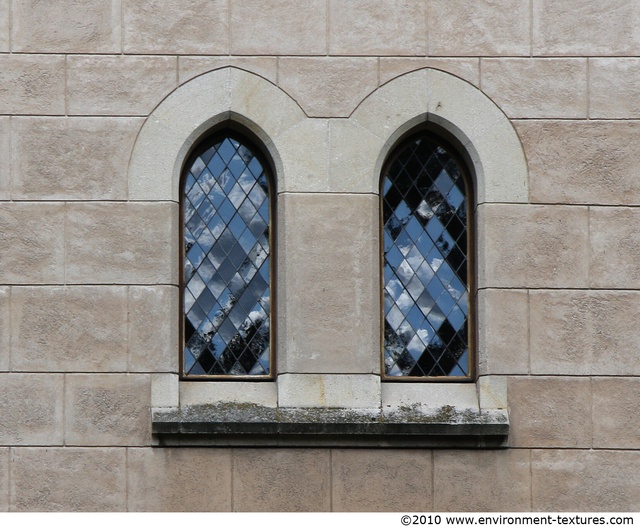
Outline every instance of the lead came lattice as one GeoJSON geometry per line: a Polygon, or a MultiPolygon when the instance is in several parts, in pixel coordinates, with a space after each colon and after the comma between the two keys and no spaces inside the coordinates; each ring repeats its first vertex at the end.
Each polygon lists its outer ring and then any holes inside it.
{"type": "Polygon", "coordinates": [[[183,218],[184,222],[184,374],[188,376],[207,375],[268,375],[270,371],[270,278],[269,187],[264,168],[251,149],[234,138],[226,137],[208,148],[188,167],[184,184],[183,218]]]}
{"type": "Polygon", "coordinates": [[[459,166],[444,147],[422,135],[403,144],[390,165],[383,181],[384,263],[384,301],[385,311],[384,334],[384,358],[386,375],[396,377],[469,376],[468,314],[467,209],[465,181],[459,166]]]}

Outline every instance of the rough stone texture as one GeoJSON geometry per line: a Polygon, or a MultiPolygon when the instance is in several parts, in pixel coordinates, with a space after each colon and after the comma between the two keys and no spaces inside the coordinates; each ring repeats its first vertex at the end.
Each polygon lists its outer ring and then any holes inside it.
{"type": "Polygon", "coordinates": [[[64,205],[48,203],[0,203],[0,284],[20,283],[24,284],[51,283],[62,282],[64,278],[64,205]]]}
{"type": "Polygon", "coordinates": [[[556,447],[587,448],[591,446],[591,384],[589,378],[549,377],[513,377],[508,380],[510,431],[509,445],[513,447],[556,447]]]}
{"type": "Polygon", "coordinates": [[[481,0],[470,3],[463,0],[431,0],[427,5],[428,35],[428,55],[456,56],[530,55],[529,31],[530,19],[530,5],[520,0],[481,0]]]}
{"type": "Polygon", "coordinates": [[[9,448],[0,448],[0,512],[7,512],[9,509],[9,488],[10,484],[9,473],[9,462],[10,452],[9,448]]]}
{"type": "Polygon", "coordinates": [[[10,22],[11,0],[0,0],[0,52],[8,52],[10,49],[10,22]]]}
{"type": "Polygon", "coordinates": [[[141,123],[138,119],[106,118],[24,118],[12,118],[12,195],[13,199],[92,200],[125,199],[127,191],[127,169],[132,146],[141,123]]]}
{"type": "Polygon", "coordinates": [[[135,287],[131,286],[129,290],[128,317],[128,334],[127,341],[129,348],[129,371],[156,372],[177,372],[178,366],[178,327],[177,323],[179,316],[178,288],[173,286],[161,286],[135,287]]]}
{"type": "Polygon", "coordinates": [[[130,448],[128,452],[128,511],[182,511],[186,512],[203,511],[231,511],[232,497],[232,485],[231,449],[170,449],[130,448]]]}
{"type": "Polygon", "coordinates": [[[527,450],[452,451],[446,450],[435,450],[433,466],[434,478],[434,496],[433,511],[474,511],[478,512],[489,511],[527,511],[531,509],[530,503],[531,499],[530,456],[527,450]]]}
{"type": "Polygon", "coordinates": [[[65,113],[65,57],[57,55],[0,55],[0,114],[34,114],[57,115],[65,113]]]}
{"type": "Polygon", "coordinates": [[[640,510],[640,495],[635,484],[640,470],[640,451],[593,451],[571,450],[533,450],[532,455],[532,511],[609,511],[613,512],[636,511],[640,510]]]}
{"type": "Polygon", "coordinates": [[[279,316],[282,322],[278,331],[279,349],[278,373],[376,373],[379,368],[379,343],[378,326],[380,317],[378,283],[379,266],[378,239],[378,199],[371,195],[350,195],[290,194],[281,195],[279,204],[280,224],[279,284],[287,287],[279,289],[279,316]],[[303,246],[307,251],[298,251],[303,246]]]}
{"type": "Polygon", "coordinates": [[[12,14],[12,50],[20,52],[99,53],[119,53],[121,37],[121,0],[58,0],[54,2],[44,2],[37,0],[15,2],[12,14]]]}
{"type": "Polygon", "coordinates": [[[61,445],[63,441],[63,375],[56,375],[1,373],[0,378],[0,431],[0,445],[61,445]]]}
{"type": "Polygon", "coordinates": [[[478,287],[584,287],[588,285],[589,252],[588,239],[588,207],[508,205],[483,205],[478,208],[478,287]]]}
{"type": "Polygon", "coordinates": [[[380,377],[366,374],[356,375],[299,374],[279,374],[278,379],[278,407],[306,407],[335,408],[339,407],[372,409],[380,407],[380,377]]]}
{"type": "Polygon", "coordinates": [[[379,78],[380,84],[384,84],[394,78],[405,73],[427,67],[445,71],[466,80],[476,86],[480,83],[479,59],[475,58],[446,58],[404,57],[400,58],[394,57],[381,57],[379,63],[379,78]]]}
{"type": "Polygon", "coordinates": [[[539,291],[530,293],[531,330],[531,371],[536,374],[601,375],[639,375],[640,369],[637,359],[637,351],[640,346],[640,329],[637,324],[637,307],[640,302],[640,292],[594,291],[539,291]]]}
{"type": "Polygon", "coordinates": [[[11,462],[13,482],[11,488],[10,511],[69,511],[126,511],[126,450],[111,448],[66,448],[22,448],[13,450],[11,462]]]}
{"type": "Polygon", "coordinates": [[[261,76],[275,84],[277,80],[277,63],[278,59],[274,57],[236,57],[186,56],[184,57],[179,57],[179,83],[181,84],[192,78],[212,70],[230,66],[244,69],[261,76]]]}
{"type": "Polygon", "coordinates": [[[208,383],[180,383],[179,390],[180,403],[187,406],[194,405],[209,405],[213,403],[236,403],[242,405],[252,405],[275,408],[278,403],[277,385],[273,383],[257,383],[249,381],[238,382],[230,381],[208,383]]]}
{"type": "Polygon", "coordinates": [[[330,34],[329,53],[337,55],[424,55],[426,51],[426,30],[425,3],[408,0],[330,0],[329,5],[330,34]]]}
{"type": "Polygon", "coordinates": [[[23,371],[83,371],[94,372],[115,370],[126,371],[127,359],[126,325],[127,319],[127,300],[125,287],[103,287],[91,286],[69,287],[14,287],[12,291],[12,370],[23,371]]]}
{"type": "Polygon", "coordinates": [[[0,117],[0,200],[6,200],[10,199],[11,183],[10,153],[11,145],[10,117],[0,117]]]}
{"type": "Polygon", "coordinates": [[[124,30],[124,53],[199,54],[228,54],[228,9],[226,0],[155,0],[144,2],[133,0],[122,0],[124,4],[123,16],[124,30]]]}
{"type": "Polygon", "coordinates": [[[605,121],[601,122],[567,121],[519,121],[515,123],[527,154],[532,202],[599,204],[640,204],[640,184],[637,177],[637,168],[640,163],[640,129],[635,121],[605,121]]]}
{"type": "Polygon", "coordinates": [[[146,115],[177,85],[177,61],[176,57],[136,56],[92,56],[72,55],[67,58],[67,90],[68,112],[72,115],[146,115]]]}
{"type": "Polygon", "coordinates": [[[160,373],[151,374],[151,404],[152,408],[178,407],[180,404],[180,397],[179,390],[180,384],[178,374],[160,373]]]}
{"type": "Polygon", "coordinates": [[[378,450],[367,449],[351,450],[337,449],[332,452],[331,464],[332,468],[332,506],[334,511],[431,511],[433,496],[432,481],[432,459],[430,450],[391,450],[382,453],[378,450]]]}
{"type": "Polygon", "coordinates": [[[478,361],[480,374],[522,374],[528,372],[529,365],[529,303],[527,290],[504,290],[490,289],[478,291],[478,321],[477,325],[479,337],[478,361]]]}
{"type": "Polygon", "coordinates": [[[381,383],[382,403],[382,410],[390,408],[410,409],[429,415],[438,414],[444,408],[463,413],[470,410],[476,413],[480,411],[479,406],[477,388],[474,383],[431,383],[409,382],[407,383],[381,383]]]}
{"type": "Polygon", "coordinates": [[[481,66],[483,91],[495,101],[510,118],[587,118],[587,59],[483,59],[481,66]]]}
{"type": "Polygon", "coordinates": [[[532,3],[533,17],[532,51],[534,55],[636,55],[640,50],[640,4],[626,0],[605,0],[597,2],[584,1],[574,2],[566,2],[554,0],[541,0],[532,3]]]}
{"type": "Polygon", "coordinates": [[[154,283],[177,284],[177,205],[172,203],[80,203],[67,205],[66,248],[66,278],[68,283],[96,283],[145,284],[154,283]]]}
{"type": "Polygon", "coordinates": [[[377,60],[373,58],[330,57],[326,58],[302,57],[293,57],[279,59],[279,85],[301,106],[309,117],[346,117],[350,115],[362,99],[376,88],[378,81],[377,60]]]}
{"type": "Polygon", "coordinates": [[[10,362],[10,330],[11,304],[10,287],[0,287],[0,371],[5,371],[9,370],[10,362]]]}
{"type": "Polygon", "coordinates": [[[297,55],[318,54],[325,54],[327,50],[327,9],[325,0],[307,0],[303,3],[286,0],[234,0],[230,5],[230,18],[231,54],[246,55],[254,55],[293,54],[297,55]]]}
{"type": "Polygon", "coordinates": [[[590,108],[589,114],[591,118],[620,118],[624,119],[640,117],[640,60],[636,58],[605,58],[601,59],[589,59],[589,80],[590,108]]]}
{"type": "Polygon", "coordinates": [[[591,273],[591,286],[599,288],[617,288],[636,289],[640,288],[640,208],[608,208],[592,207],[590,211],[591,273]]]}
{"type": "Polygon", "coordinates": [[[322,450],[306,449],[233,449],[233,505],[235,511],[275,511],[279,512],[294,511],[329,511],[331,502],[330,450],[322,450]]]}
{"type": "Polygon", "coordinates": [[[640,379],[616,377],[617,378],[594,378],[592,383],[593,391],[593,448],[628,449],[640,449],[640,423],[637,418],[640,401],[640,379]]]}
{"type": "Polygon", "coordinates": [[[145,445],[150,443],[150,375],[96,374],[67,374],[66,378],[65,397],[65,445],[85,445],[89,446],[112,445],[145,445]]]}

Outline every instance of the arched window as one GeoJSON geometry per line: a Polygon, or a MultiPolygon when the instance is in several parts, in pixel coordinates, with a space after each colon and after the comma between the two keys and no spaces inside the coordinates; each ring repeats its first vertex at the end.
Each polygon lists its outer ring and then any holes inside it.
{"type": "Polygon", "coordinates": [[[383,276],[384,314],[384,365],[386,379],[469,379],[474,375],[470,325],[471,306],[470,285],[472,278],[469,261],[471,183],[463,165],[453,149],[437,137],[428,133],[419,133],[403,141],[391,154],[383,170],[381,184],[384,248],[383,276]]]}
{"type": "Polygon", "coordinates": [[[274,194],[268,165],[255,146],[235,132],[217,135],[200,145],[189,159],[183,171],[181,186],[182,250],[181,261],[182,273],[181,301],[183,312],[181,373],[184,378],[203,377],[270,377],[273,371],[271,317],[271,250],[270,209],[274,194]]]}

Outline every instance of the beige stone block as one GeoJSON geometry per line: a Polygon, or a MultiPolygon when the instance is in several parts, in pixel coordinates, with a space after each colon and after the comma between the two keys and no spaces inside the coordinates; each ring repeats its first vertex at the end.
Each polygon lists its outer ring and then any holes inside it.
{"type": "Polygon", "coordinates": [[[640,287],[640,208],[608,208],[592,207],[590,211],[591,264],[590,268],[591,286],[599,288],[621,288],[636,289],[640,287]]]}
{"type": "Polygon", "coordinates": [[[424,55],[426,51],[426,6],[424,2],[417,2],[409,0],[332,0],[329,3],[330,38],[329,45],[329,53],[333,55],[424,55]]]}
{"type": "Polygon", "coordinates": [[[67,205],[66,248],[66,278],[68,283],[120,283],[145,284],[154,283],[177,284],[178,249],[177,244],[177,222],[178,206],[174,203],[80,203],[67,205]]]}
{"type": "Polygon", "coordinates": [[[11,137],[10,117],[0,117],[0,200],[6,200],[10,199],[11,185],[11,169],[10,165],[11,137]]]}
{"type": "Polygon", "coordinates": [[[277,140],[278,153],[282,161],[282,170],[277,174],[279,190],[285,189],[291,192],[326,192],[330,190],[331,182],[329,145],[330,137],[330,120],[322,119],[305,119],[280,135],[277,140]]]}
{"type": "Polygon", "coordinates": [[[640,117],[640,59],[634,58],[604,58],[600,59],[589,59],[589,93],[590,97],[589,118],[619,118],[624,119],[640,117]]]}
{"type": "Polygon", "coordinates": [[[179,342],[178,331],[179,309],[178,288],[174,286],[129,286],[128,322],[129,371],[154,372],[178,372],[178,356],[179,342]]]}
{"type": "Polygon", "coordinates": [[[556,447],[589,448],[591,444],[591,384],[589,378],[561,377],[513,377],[508,380],[508,388],[510,431],[509,444],[514,447],[556,447]]]}
{"type": "Polygon", "coordinates": [[[482,0],[470,3],[464,0],[433,0],[427,3],[428,37],[428,55],[461,56],[530,55],[530,5],[520,0],[482,0]]]}
{"type": "Polygon", "coordinates": [[[169,374],[165,373],[159,374],[151,374],[151,407],[154,408],[178,407],[180,403],[179,386],[180,386],[178,374],[169,374]]]}
{"type": "Polygon", "coordinates": [[[277,80],[277,58],[260,56],[250,57],[189,56],[179,57],[179,83],[181,84],[201,74],[217,69],[229,66],[249,71],[258,75],[275,84],[277,80]]]}
{"type": "Polygon", "coordinates": [[[208,511],[216,512],[231,511],[232,497],[232,482],[231,449],[208,449],[130,448],[128,452],[128,511],[178,511],[185,512],[208,511]]]}
{"type": "Polygon", "coordinates": [[[378,242],[378,198],[372,195],[310,194],[285,194],[279,196],[280,233],[278,309],[280,323],[278,331],[279,346],[278,369],[280,373],[378,373],[380,366],[379,322],[381,317],[378,274],[380,269],[378,242]]]}
{"type": "Polygon", "coordinates": [[[137,56],[96,56],[70,55],[67,60],[67,98],[69,115],[148,115],[155,107],[177,84],[177,57],[137,56]]]}
{"type": "Polygon", "coordinates": [[[406,512],[411,511],[431,511],[433,496],[433,469],[431,452],[427,450],[385,450],[361,449],[355,450],[337,449],[332,451],[332,510],[349,512],[388,511],[406,512]]]}
{"type": "Polygon", "coordinates": [[[473,451],[457,450],[435,450],[434,455],[434,500],[433,507],[434,511],[509,511],[529,511],[531,498],[530,455],[528,450],[477,450],[473,451]]]}
{"type": "Polygon", "coordinates": [[[345,375],[315,374],[279,374],[278,379],[278,407],[285,407],[354,408],[367,409],[379,409],[381,404],[381,390],[380,377],[376,375],[359,374],[345,375]]]}
{"type": "Polygon", "coordinates": [[[638,419],[638,409],[640,405],[640,378],[606,377],[608,378],[594,378],[592,383],[593,391],[593,448],[630,449],[638,449],[640,445],[640,423],[638,419]]]}
{"type": "Polygon", "coordinates": [[[478,291],[477,297],[478,313],[478,362],[480,374],[527,374],[529,367],[529,305],[528,294],[526,290],[510,290],[488,289],[478,291]]]}
{"type": "Polygon", "coordinates": [[[111,448],[65,448],[22,448],[13,450],[11,459],[12,477],[10,504],[11,511],[49,512],[54,511],[72,512],[77,511],[126,511],[126,450],[111,448]]]}
{"type": "Polygon", "coordinates": [[[9,448],[0,448],[0,512],[7,512],[9,509],[9,462],[10,452],[9,448]]]}
{"type": "Polygon", "coordinates": [[[639,511],[640,507],[640,497],[637,486],[637,476],[640,471],[640,451],[534,450],[531,455],[532,475],[532,511],[588,511],[605,512],[639,511]]]}
{"type": "Polygon", "coordinates": [[[588,283],[588,208],[584,207],[516,205],[502,204],[489,204],[478,207],[478,284],[480,288],[507,287],[519,288],[526,287],[585,287],[588,283]]]}
{"type": "Polygon", "coordinates": [[[578,2],[566,2],[554,0],[541,0],[532,3],[533,16],[532,37],[532,54],[537,55],[636,55],[640,49],[640,4],[626,0],[604,0],[597,2],[585,0],[578,2]]]}
{"type": "Polygon", "coordinates": [[[279,84],[304,110],[309,117],[348,117],[362,100],[375,89],[378,83],[377,59],[372,58],[331,57],[327,58],[301,57],[291,57],[279,59],[279,84]]]}
{"type": "Polygon", "coordinates": [[[65,445],[147,445],[151,440],[150,407],[151,392],[150,387],[150,376],[141,374],[67,374],[66,378],[65,395],[65,445]]]}
{"type": "Polygon", "coordinates": [[[443,58],[411,57],[381,57],[379,63],[379,78],[380,84],[383,84],[400,75],[420,69],[428,67],[450,73],[479,87],[480,81],[480,61],[476,58],[443,58]]]}
{"type": "Polygon", "coordinates": [[[80,286],[72,287],[61,287],[39,286],[35,287],[14,287],[12,293],[12,318],[11,322],[12,348],[12,369],[20,371],[55,371],[90,372],[115,370],[126,371],[127,359],[126,324],[127,320],[127,299],[125,287],[80,286]]]}
{"type": "Polygon", "coordinates": [[[11,315],[11,304],[10,287],[0,287],[0,371],[6,371],[10,369],[10,339],[11,333],[10,329],[11,315]]]}
{"type": "Polygon", "coordinates": [[[0,52],[6,52],[10,51],[10,22],[11,0],[0,0],[0,52]]]}
{"type": "Polygon", "coordinates": [[[234,0],[230,5],[230,24],[231,54],[246,55],[294,55],[325,54],[327,50],[327,9],[325,0],[305,0],[305,2],[292,2],[288,0],[234,0]]]}
{"type": "Polygon", "coordinates": [[[0,114],[35,114],[58,115],[65,113],[65,57],[58,55],[8,55],[0,55],[0,114]]]}
{"type": "Polygon", "coordinates": [[[23,284],[51,283],[62,282],[64,278],[64,205],[49,203],[0,203],[0,284],[18,283],[23,284]]]}
{"type": "Polygon", "coordinates": [[[515,123],[527,154],[532,202],[599,204],[640,204],[640,187],[637,176],[637,168],[640,163],[640,131],[637,122],[621,121],[520,121],[515,123]]]}
{"type": "Polygon", "coordinates": [[[233,503],[235,511],[271,511],[275,512],[298,511],[329,511],[331,504],[331,457],[329,449],[235,449],[233,453],[233,503]]]}
{"type": "Polygon", "coordinates": [[[352,120],[334,119],[329,121],[330,125],[329,150],[330,161],[329,180],[329,188],[333,192],[368,193],[378,194],[380,192],[379,173],[372,177],[376,170],[376,162],[384,148],[384,141],[352,120]]]}
{"type": "Polygon", "coordinates": [[[395,408],[411,408],[426,415],[437,414],[444,406],[461,412],[470,411],[479,412],[479,405],[476,385],[472,383],[419,383],[404,382],[400,383],[381,383],[383,412],[395,408]]]}
{"type": "Polygon", "coordinates": [[[84,199],[121,200],[127,197],[127,170],[132,147],[141,123],[138,119],[108,118],[45,118],[17,117],[12,119],[12,198],[17,199],[41,199],[64,200],[84,199]]]}
{"type": "Polygon", "coordinates": [[[245,404],[276,408],[278,404],[277,383],[258,383],[251,381],[242,382],[234,381],[210,381],[205,383],[191,382],[180,382],[179,389],[180,405],[209,405],[213,403],[233,403],[241,406],[245,404]]]}
{"type": "Polygon", "coordinates": [[[121,0],[58,0],[54,2],[44,2],[37,0],[28,0],[15,3],[12,13],[12,50],[20,52],[95,53],[119,53],[121,37],[121,0]]]}
{"type": "Polygon", "coordinates": [[[640,367],[637,361],[637,351],[640,346],[640,329],[637,324],[637,306],[640,301],[640,294],[636,292],[602,291],[545,291],[530,293],[531,327],[531,369],[532,373],[582,375],[640,375],[640,367]]]}
{"type": "Polygon", "coordinates": [[[62,445],[64,428],[63,417],[63,376],[54,374],[36,374],[2,373],[0,377],[0,431],[0,444],[7,445],[62,445]]]}
{"type": "Polygon", "coordinates": [[[512,118],[587,118],[587,59],[526,59],[482,59],[482,90],[490,97],[512,118]]]}
{"type": "Polygon", "coordinates": [[[124,0],[123,16],[124,32],[123,45],[125,53],[148,54],[160,53],[165,54],[228,54],[228,2],[224,0],[155,0],[144,2],[133,0],[124,0]]]}

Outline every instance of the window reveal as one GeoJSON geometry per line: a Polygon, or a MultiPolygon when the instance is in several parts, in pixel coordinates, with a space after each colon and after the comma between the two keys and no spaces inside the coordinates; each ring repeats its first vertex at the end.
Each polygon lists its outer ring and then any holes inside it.
{"type": "Polygon", "coordinates": [[[228,135],[209,142],[192,156],[183,173],[182,194],[182,226],[183,244],[182,263],[183,283],[182,292],[183,322],[182,375],[186,377],[231,376],[268,377],[272,374],[270,308],[270,181],[265,166],[248,142],[234,135],[228,135]]]}
{"type": "Polygon", "coordinates": [[[461,167],[447,147],[429,135],[419,134],[402,143],[392,154],[383,173],[381,194],[383,218],[384,256],[383,268],[384,274],[384,366],[387,379],[427,378],[470,379],[473,370],[470,349],[469,310],[468,211],[469,184],[461,167]]]}

